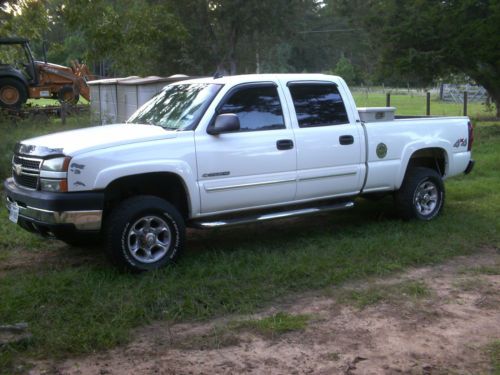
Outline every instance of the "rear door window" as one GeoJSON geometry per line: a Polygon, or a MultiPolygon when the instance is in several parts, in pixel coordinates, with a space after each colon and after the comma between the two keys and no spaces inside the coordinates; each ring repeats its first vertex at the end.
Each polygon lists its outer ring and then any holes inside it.
{"type": "Polygon", "coordinates": [[[293,100],[298,122],[300,128],[327,126],[343,124],[349,123],[348,117],[344,103],[336,85],[328,83],[297,83],[293,82],[288,85],[293,100]]]}

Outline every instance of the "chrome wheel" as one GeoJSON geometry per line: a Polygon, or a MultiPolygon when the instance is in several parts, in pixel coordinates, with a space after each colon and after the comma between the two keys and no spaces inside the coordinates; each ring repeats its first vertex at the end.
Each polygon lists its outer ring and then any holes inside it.
{"type": "Polygon", "coordinates": [[[172,237],[170,228],[164,219],[157,216],[148,216],[140,218],[130,228],[127,235],[128,247],[132,256],[138,261],[145,263],[153,263],[158,261],[166,255],[170,246],[172,237]]]}
{"type": "Polygon", "coordinates": [[[417,211],[420,215],[426,216],[432,213],[436,208],[438,204],[439,195],[438,191],[438,187],[431,181],[428,180],[423,182],[419,185],[415,191],[414,198],[414,204],[417,211]]]}

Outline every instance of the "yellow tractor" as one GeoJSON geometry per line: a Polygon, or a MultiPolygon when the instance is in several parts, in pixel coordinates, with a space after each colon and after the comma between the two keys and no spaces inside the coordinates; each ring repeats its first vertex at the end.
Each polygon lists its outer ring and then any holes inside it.
{"type": "Polygon", "coordinates": [[[0,38],[0,107],[15,109],[19,108],[30,98],[52,98],[64,102],[74,104],[78,102],[80,95],[90,101],[90,91],[86,81],[95,79],[85,64],[80,64],[76,61],[72,62],[72,66],[68,67],[50,63],[46,61],[35,61],[27,39],[23,38],[0,38]]]}

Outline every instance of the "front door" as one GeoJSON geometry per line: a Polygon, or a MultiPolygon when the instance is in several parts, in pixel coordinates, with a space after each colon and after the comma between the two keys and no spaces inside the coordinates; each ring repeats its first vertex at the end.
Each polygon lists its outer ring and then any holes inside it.
{"type": "Polygon", "coordinates": [[[205,131],[196,133],[196,153],[198,169],[198,180],[201,202],[201,213],[206,214],[224,212],[292,201],[296,191],[296,150],[293,132],[290,125],[288,114],[284,115],[282,108],[282,95],[274,82],[245,84],[235,87],[226,94],[216,114],[231,113],[238,115],[240,123],[240,131],[211,136],[205,131]]]}

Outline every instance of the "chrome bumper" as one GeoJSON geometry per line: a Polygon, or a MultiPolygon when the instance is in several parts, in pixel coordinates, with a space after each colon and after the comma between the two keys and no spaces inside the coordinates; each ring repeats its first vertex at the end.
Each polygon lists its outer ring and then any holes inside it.
{"type": "MultiPolygon", "coordinates": [[[[33,207],[18,205],[19,211],[19,217],[42,224],[49,225],[70,224],[74,225],[77,230],[90,231],[100,230],[102,221],[102,210],[78,211],[64,211],[60,212],[45,210],[33,207]]],[[[11,206],[18,204],[8,197],[6,199],[7,210],[11,211],[11,206]]]]}

